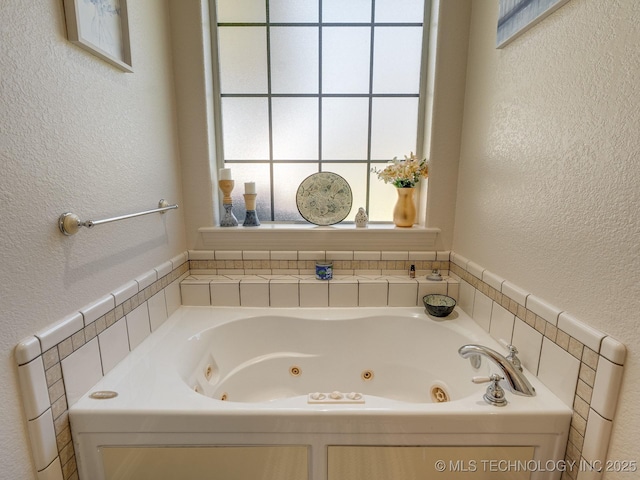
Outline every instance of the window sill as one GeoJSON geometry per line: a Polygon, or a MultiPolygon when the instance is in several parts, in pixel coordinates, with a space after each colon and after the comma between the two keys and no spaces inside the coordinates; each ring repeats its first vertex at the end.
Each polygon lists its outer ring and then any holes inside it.
{"type": "Polygon", "coordinates": [[[212,250],[328,250],[334,251],[347,250],[372,251],[384,250],[419,251],[435,251],[437,237],[441,229],[416,226],[409,228],[401,228],[385,224],[374,224],[364,228],[357,228],[352,224],[325,226],[317,226],[309,224],[264,224],[257,227],[203,227],[199,229],[203,249],[212,250]]]}

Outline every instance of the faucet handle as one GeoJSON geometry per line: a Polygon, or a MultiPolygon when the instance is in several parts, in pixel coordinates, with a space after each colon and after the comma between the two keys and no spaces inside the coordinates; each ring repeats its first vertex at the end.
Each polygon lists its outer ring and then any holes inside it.
{"type": "Polygon", "coordinates": [[[522,372],[523,368],[520,360],[517,355],[519,353],[517,348],[513,345],[509,344],[505,346],[508,349],[509,353],[506,358],[509,361],[513,364],[515,368],[522,372]]]}
{"type": "Polygon", "coordinates": [[[505,378],[497,374],[493,374],[488,377],[476,376],[472,377],[472,382],[477,384],[491,382],[487,388],[483,398],[488,404],[495,406],[505,406],[507,403],[504,390],[498,383],[505,378]]]}
{"type": "Polygon", "coordinates": [[[497,374],[493,374],[490,376],[476,376],[472,377],[471,381],[476,384],[481,384],[490,382],[495,381],[499,381],[504,379],[505,378],[497,374]]]}

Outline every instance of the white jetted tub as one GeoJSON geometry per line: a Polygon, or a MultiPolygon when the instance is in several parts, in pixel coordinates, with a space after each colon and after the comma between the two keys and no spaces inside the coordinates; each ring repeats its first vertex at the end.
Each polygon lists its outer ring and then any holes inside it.
{"type": "Polygon", "coordinates": [[[126,479],[171,479],[350,480],[454,478],[559,479],[572,411],[525,369],[525,374],[537,392],[531,397],[516,395],[506,388],[507,406],[495,407],[482,400],[487,385],[472,384],[471,378],[499,371],[486,357],[477,369],[457,353],[462,344],[480,344],[504,353],[503,349],[460,309],[445,319],[430,318],[422,308],[282,309],[182,307],[69,410],[81,480],[126,479]],[[117,392],[114,398],[91,398],[97,392],[117,392]]]}

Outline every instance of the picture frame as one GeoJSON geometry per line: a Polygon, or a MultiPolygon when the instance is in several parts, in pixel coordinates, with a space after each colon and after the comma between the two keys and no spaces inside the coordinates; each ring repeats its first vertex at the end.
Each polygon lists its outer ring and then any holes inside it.
{"type": "Polygon", "coordinates": [[[496,44],[496,48],[502,48],[514,39],[538,23],[565,4],[570,0],[500,0],[499,7],[496,44]]]}
{"type": "Polygon", "coordinates": [[[130,44],[128,19],[127,0],[64,0],[64,6],[67,28],[68,40],[125,72],[133,72],[130,44]]]}

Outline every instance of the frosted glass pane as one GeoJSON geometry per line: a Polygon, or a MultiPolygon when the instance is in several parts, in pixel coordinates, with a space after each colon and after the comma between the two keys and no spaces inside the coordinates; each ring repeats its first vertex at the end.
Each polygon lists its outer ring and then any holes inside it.
{"type": "Polygon", "coordinates": [[[220,23],[231,23],[266,22],[265,0],[217,0],[217,21],[220,23]]]}
{"type": "Polygon", "coordinates": [[[231,160],[264,160],[269,158],[268,110],[267,99],[263,98],[222,98],[222,122],[223,136],[224,158],[231,160]]]}
{"type": "Polygon", "coordinates": [[[246,210],[244,196],[244,182],[255,182],[257,195],[256,200],[256,212],[260,221],[271,221],[270,188],[270,169],[268,163],[232,163],[228,163],[224,165],[232,170],[232,177],[236,183],[232,195],[233,207],[232,211],[241,224],[244,220],[246,216],[246,210]]]}
{"type": "Polygon", "coordinates": [[[318,93],[319,62],[318,27],[272,27],[271,32],[271,61],[272,93],[318,93]]]}
{"type": "Polygon", "coordinates": [[[423,22],[424,18],[424,0],[376,0],[375,5],[375,22],[423,22]]]}
{"type": "Polygon", "coordinates": [[[401,158],[412,151],[416,152],[417,136],[418,98],[374,98],[372,116],[372,143],[371,160],[390,160],[395,157],[401,158]]]}
{"type": "Polygon", "coordinates": [[[219,38],[219,46],[221,93],[267,93],[267,65],[266,42],[266,27],[220,27],[218,32],[219,38]]]}
{"type": "Polygon", "coordinates": [[[417,94],[419,90],[422,44],[422,27],[376,27],[374,35],[373,93],[403,93],[417,94]]]}
{"type": "Polygon", "coordinates": [[[323,93],[369,93],[370,41],[371,32],[370,27],[325,27],[323,31],[322,60],[322,87],[323,93]]]}
{"type": "Polygon", "coordinates": [[[367,168],[367,164],[333,163],[329,164],[323,164],[322,170],[335,173],[343,177],[349,184],[352,191],[353,199],[352,209],[347,216],[344,221],[348,221],[353,222],[360,206],[366,209],[366,190],[367,168]]]}
{"type": "Polygon", "coordinates": [[[269,0],[270,21],[274,23],[309,22],[318,22],[318,0],[269,0]]]}
{"type": "Polygon", "coordinates": [[[323,0],[323,8],[322,12],[323,18],[323,22],[343,23],[358,22],[371,22],[371,0],[323,0]]]}
{"type": "Polygon", "coordinates": [[[273,160],[318,160],[318,98],[272,98],[273,130],[273,160]]]}
{"type": "MultiPolygon", "coordinates": [[[[390,184],[386,184],[381,180],[378,179],[376,173],[370,173],[370,192],[369,221],[391,222],[393,219],[393,211],[397,198],[396,188],[390,184]]],[[[384,163],[381,165],[375,165],[379,170],[385,167],[384,163]]]]}
{"type": "Polygon", "coordinates": [[[322,103],[322,159],[330,160],[359,159],[363,160],[367,158],[368,134],[368,120],[369,110],[367,98],[323,98],[322,103]]]}
{"type": "Polygon", "coordinates": [[[318,172],[318,163],[305,163],[303,164],[274,164],[274,185],[276,185],[274,192],[274,208],[276,221],[305,221],[299,213],[296,204],[296,193],[299,185],[305,178],[314,173],[318,172]]]}

